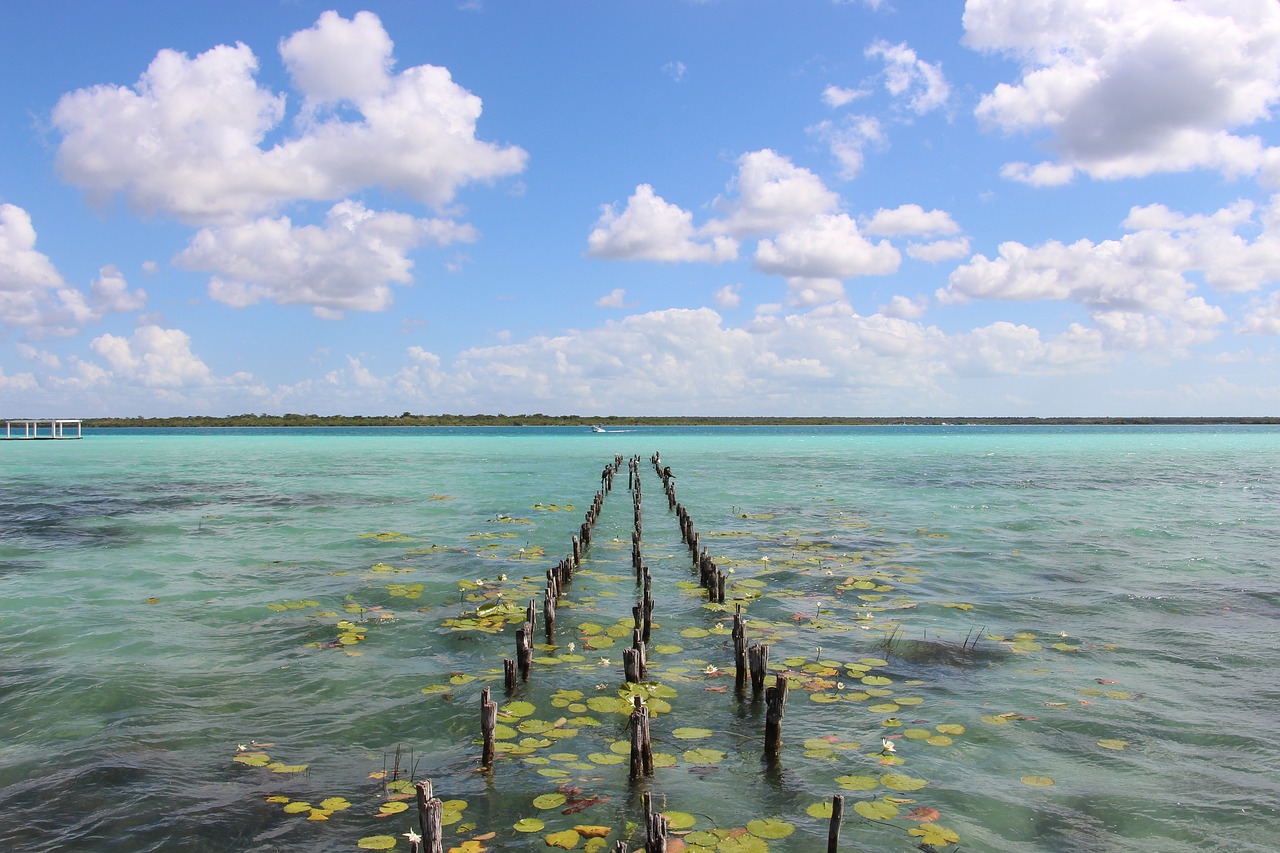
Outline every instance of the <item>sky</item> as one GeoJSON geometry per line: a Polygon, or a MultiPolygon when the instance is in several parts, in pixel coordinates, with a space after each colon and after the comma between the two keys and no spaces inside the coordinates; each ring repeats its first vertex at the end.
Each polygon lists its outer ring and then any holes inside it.
{"type": "Polygon", "coordinates": [[[228,0],[218,3],[60,1],[0,5],[0,414],[7,418],[267,414],[476,414],[847,416],[1280,416],[1280,4],[1273,0],[579,0],[410,0],[354,4],[303,0],[228,0]]]}

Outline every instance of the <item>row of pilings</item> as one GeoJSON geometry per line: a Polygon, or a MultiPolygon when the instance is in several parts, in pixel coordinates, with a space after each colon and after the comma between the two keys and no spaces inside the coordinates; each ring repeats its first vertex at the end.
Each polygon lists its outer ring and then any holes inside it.
{"type": "MultiPolygon", "coordinates": [[[[786,675],[778,674],[773,685],[767,686],[768,645],[748,643],[741,603],[734,612],[732,635],[735,664],[735,696],[744,701],[749,683],[751,701],[765,700],[764,762],[775,770],[780,759],[787,692],[786,675]]],[[[628,489],[634,501],[631,560],[636,579],[637,599],[633,609],[632,645],[623,651],[623,677],[627,683],[647,682],[647,651],[654,625],[653,577],[643,558],[642,483],[639,456],[628,459],[628,489]]],[[[546,641],[552,644],[555,632],[556,607],[586,555],[605,500],[625,459],[619,454],[601,472],[601,486],[571,542],[571,553],[547,570],[542,611],[546,641]]],[[[691,515],[676,498],[675,475],[656,452],[650,459],[663,488],[669,510],[676,518],[682,538],[692,557],[692,567],[710,602],[725,604],[727,575],[720,569],[699,536],[691,515]]],[[[634,787],[655,775],[649,710],[640,696],[634,696],[629,721],[631,743],[628,782],[634,787]]],[[[529,600],[523,624],[516,631],[516,657],[504,659],[504,687],[508,697],[530,678],[537,610],[535,599],[529,600]]],[[[416,783],[421,841],[411,840],[411,853],[443,853],[440,800],[433,796],[431,781],[416,783]]],[[[483,688],[479,699],[482,740],[481,768],[491,772],[496,760],[497,703],[492,700],[490,688],[483,688]]],[[[669,824],[655,809],[651,792],[643,791],[645,853],[666,853],[669,824]]],[[[837,852],[843,813],[843,796],[834,794],[828,834],[827,853],[837,852]]],[[[628,853],[627,842],[617,841],[612,853],[628,853]]]]}

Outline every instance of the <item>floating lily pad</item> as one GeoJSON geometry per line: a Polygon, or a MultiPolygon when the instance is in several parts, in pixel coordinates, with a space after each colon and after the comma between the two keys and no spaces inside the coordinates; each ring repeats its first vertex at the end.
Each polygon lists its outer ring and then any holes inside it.
{"type": "Polygon", "coordinates": [[[834,780],[842,789],[857,791],[873,790],[879,786],[880,782],[875,777],[860,775],[847,775],[838,777],[834,780]]]}
{"type": "Polygon", "coordinates": [[[764,818],[749,821],[746,826],[749,833],[758,838],[773,840],[787,837],[794,833],[795,825],[776,818],[764,818]]]}
{"type": "Polygon", "coordinates": [[[806,808],[806,813],[810,816],[819,819],[825,819],[829,820],[833,815],[833,807],[832,803],[828,801],[813,803],[806,808]]]}
{"type": "Polygon", "coordinates": [[[396,814],[405,811],[409,808],[409,804],[404,801],[393,801],[380,805],[380,812],[383,814],[396,814]]]}
{"type": "Polygon", "coordinates": [[[696,823],[696,817],[689,813],[677,811],[665,811],[661,814],[666,818],[671,829],[680,830],[692,828],[696,823]]]}
{"type": "Polygon", "coordinates": [[[389,850],[394,848],[397,842],[395,836],[383,835],[371,836],[360,838],[356,845],[361,849],[370,850],[389,850]]]}
{"type": "Polygon", "coordinates": [[[517,821],[512,827],[519,832],[529,833],[541,831],[545,827],[545,823],[541,820],[536,818],[524,818],[517,821]]]}
{"type": "Polygon", "coordinates": [[[965,726],[958,724],[941,724],[935,727],[937,731],[943,734],[952,735],[959,735],[965,733],[965,726]]]}
{"type": "Polygon", "coordinates": [[[725,752],[719,750],[708,748],[690,749],[684,753],[683,757],[686,762],[697,765],[705,765],[718,763],[724,760],[726,756],[725,752]]]}
{"type": "Polygon", "coordinates": [[[909,834],[921,838],[923,843],[935,848],[959,842],[959,835],[954,831],[933,823],[925,823],[918,827],[909,830],[909,834]]]}
{"type": "Polygon", "coordinates": [[[854,809],[859,815],[872,820],[889,820],[899,815],[899,809],[896,805],[883,801],[860,801],[854,805],[854,809]]]}
{"type": "Polygon", "coordinates": [[[1022,784],[1034,787],[1045,787],[1052,786],[1056,784],[1055,780],[1051,777],[1039,775],[1027,775],[1020,778],[1022,784]]]}
{"type": "Polygon", "coordinates": [[[710,737],[714,734],[712,730],[703,728],[687,727],[681,727],[672,730],[672,736],[678,739],[698,739],[710,737]]]}
{"type": "Polygon", "coordinates": [[[534,807],[542,810],[557,809],[567,801],[567,797],[561,793],[552,793],[536,797],[533,801],[534,807]]]}
{"type": "Polygon", "coordinates": [[[1123,750],[1127,745],[1127,741],[1119,739],[1102,739],[1097,741],[1097,745],[1103,748],[1111,750],[1123,750]]]}
{"type": "Polygon", "coordinates": [[[567,850],[575,848],[581,840],[579,833],[572,829],[554,832],[545,836],[545,842],[547,846],[556,847],[567,850]]]}
{"type": "Polygon", "coordinates": [[[891,790],[902,791],[911,791],[918,790],[928,785],[927,780],[894,773],[881,776],[880,783],[891,790]]]}

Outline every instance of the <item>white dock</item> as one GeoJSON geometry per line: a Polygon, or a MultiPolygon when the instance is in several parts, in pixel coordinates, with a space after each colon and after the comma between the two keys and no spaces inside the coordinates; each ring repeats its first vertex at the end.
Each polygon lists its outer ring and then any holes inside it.
{"type": "Polygon", "coordinates": [[[5,419],[5,430],[0,440],[74,440],[82,438],[82,419],[27,418],[5,419]]]}

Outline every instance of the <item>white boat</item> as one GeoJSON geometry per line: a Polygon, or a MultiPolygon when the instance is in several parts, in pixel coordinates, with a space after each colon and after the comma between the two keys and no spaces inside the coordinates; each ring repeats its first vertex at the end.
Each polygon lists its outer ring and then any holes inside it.
{"type": "Polygon", "coordinates": [[[591,427],[592,433],[605,433],[606,431],[603,426],[599,424],[596,424],[591,427]]]}

